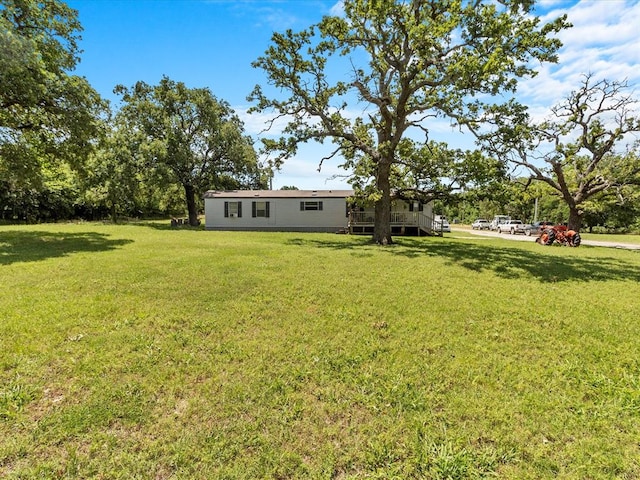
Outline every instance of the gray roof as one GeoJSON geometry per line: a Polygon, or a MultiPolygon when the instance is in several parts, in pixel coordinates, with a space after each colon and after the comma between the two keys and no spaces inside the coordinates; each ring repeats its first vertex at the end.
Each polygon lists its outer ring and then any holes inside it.
{"type": "Polygon", "coordinates": [[[256,198],[344,198],[355,195],[353,190],[237,190],[223,191],[211,190],[204,193],[204,198],[256,198]]]}

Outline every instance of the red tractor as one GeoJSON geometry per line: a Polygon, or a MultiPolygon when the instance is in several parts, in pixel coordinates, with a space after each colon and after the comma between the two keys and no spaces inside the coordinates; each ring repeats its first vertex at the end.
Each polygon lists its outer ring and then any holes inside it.
{"type": "Polygon", "coordinates": [[[579,233],[573,230],[568,229],[567,225],[558,225],[549,227],[543,230],[539,236],[535,241],[542,245],[551,245],[555,242],[565,246],[578,247],[581,243],[581,238],[579,233]]]}

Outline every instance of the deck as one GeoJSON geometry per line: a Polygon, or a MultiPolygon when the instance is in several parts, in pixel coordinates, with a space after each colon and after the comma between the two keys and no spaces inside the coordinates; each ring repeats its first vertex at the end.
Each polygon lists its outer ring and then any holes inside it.
{"type": "MultiPolygon", "coordinates": [[[[442,233],[436,224],[432,217],[428,216],[421,212],[392,212],[390,222],[392,235],[409,236],[436,235],[441,235],[442,233]]],[[[349,220],[349,233],[354,234],[372,234],[374,230],[374,217],[373,212],[368,212],[351,212],[349,220]]]]}

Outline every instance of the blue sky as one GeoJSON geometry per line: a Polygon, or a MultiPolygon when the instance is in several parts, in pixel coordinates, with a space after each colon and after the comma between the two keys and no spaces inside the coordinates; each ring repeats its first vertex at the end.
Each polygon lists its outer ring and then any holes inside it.
{"type": "MultiPolygon", "coordinates": [[[[69,0],[68,4],[77,10],[83,27],[81,47],[83,52],[76,74],[84,76],[101,95],[117,105],[118,98],[111,92],[116,84],[130,86],[139,80],[156,85],[164,74],[191,87],[209,87],[214,95],[229,102],[244,121],[248,133],[257,139],[264,125],[262,117],[247,115],[247,97],[256,83],[266,83],[262,72],[250,66],[268,47],[272,33],[290,28],[297,31],[318,22],[323,16],[340,10],[336,0],[69,0]]],[[[598,79],[627,80],[640,91],[640,0],[604,0],[566,1],[546,0],[539,3],[539,14],[550,19],[566,12],[575,27],[559,35],[564,44],[558,65],[543,65],[538,76],[521,84],[519,99],[529,105],[534,116],[545,117],[550,107],[579,85],[581,75],[590,71],[598,79]]],[[[329,149],[314,145],[307,145],[275,175],[273,187],[292,185],[305,189],[350,188],[345,180],[330,178],[345,172],[337,168],[339,160],[324,162],[321,173],[317,171],[318,163],[329,149]]],[[[447,124],[433,127],[433,132],[446,136],[452,133],[447,124]]]]}

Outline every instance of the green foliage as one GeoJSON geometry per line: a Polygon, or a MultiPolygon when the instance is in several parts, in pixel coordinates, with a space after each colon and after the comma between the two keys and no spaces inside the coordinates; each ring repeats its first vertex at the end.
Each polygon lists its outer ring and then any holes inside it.
{"type": "Polygon", "coordinates": [[[394,187],[394,194],[401,198],[410,199],[419,199],[426,203],[435,199],[449,199],[455,192],[479,186],[486,186],[496,181],[504,175],[502,163],[483,156],[479,151],[463,151],[459,149],[453,149],[444,143],[428,142],[423,147],[418,147],[415,142],[407,141],[399,145],[398,158],[396,165],[392,172],[391,182],[394,187]]]}
{"type": "Polygon", "coordinates": [[[66,220],[75,217],[77,213],[77,205],[80,193],[78,175],[67,166],[59,165],[51,169],[44,169],[39,173],[40,177],[37,187],[12,180],[0,180],[0,219],[28,223],[48,221],[66,220]]]}
{"type": "Polygon", "coordinates": [[[0,232],[0,329],[0,476],[4,478],[391,478],[408,479],[431,478],[634,478],[640,475],[637,440],[639,436],[640,330],[637,314],[640,291],[639,257],[636,252],[583,246],[573,249],[454,234],[441,238],[400,238],[390,248],[378,249],[368,239],[346,235],[172,230],[166,221],[119,225],[89,223],[1,227],[0,232]],[[394,288],[379,289],[380,281],[394,288]]]}
{"type": "Polygon", "coordinates": [[[53,169],[63,161],[77,169],[83,166],[96,138],[100,136],[100,123],[96,119],[104,113],[105,104],[84,78],[68,75],[78,61],[79,50],[77,44],[81,27],[77,18],[77,12],[58,0],[39,1],[35,0],[1,0],[0,9],[0,178],[34,188],[41,187],[43,169],[53,169]]]}
{"type": "Polygon", "coordinates": [[[281,139],[264,141],[265,151],[274,155],[273,164],[277,166],[295,153],[300,142],[330,140],[337,146],[330,158],[339,153],[345,158],[343,166],[353,172],[352,185],[365,197],[376,200],[375,241],[386,244],[391,241],[389,219],[392,190],[410,191],[413,196],[446,194],[452,187],[451,182],[481,181],[495,172],[495,163],[474,153],[457,151],[429,140],[429,119],[443,117],[475,133],[482,122],[484,110],[511,111],[518,106],[511,101],[494,106],[499,93],[508,95],[514,91],[518,78],[534,75],[531,59],[540,62],[555,61],[560,42],[551,36],[566,26],[564,18],[545,24],[530,14],[531,2],[501,2],[497,4],[479,4],[475,2],[349,0],[344,2],[344,15],[325,17],[319,24],[297,33],[290,31],[274,34],[270,48],[253,65],[266,73],[269,83],[277,89],[285,98],[271,98],[258,85],[249,98],[256,103],[252,111],[273,110],[277,118],[286,117],[289,121],[281,139]],[[332,78],[328,71],[341,71],[337,78],[332,78]],[[348,109],[366,112],[355,117],[348,109]],[[477,98],[491,98],[490,104],[484,104],[477,98]]]}
{"type": "Polygon", "coordinates": [[[608,196],[616,196],[625,204],[623,194],[636,191],[624,187],[640,185],[640,142],[628,144],[630,136],[640,132],[640,119],[632,109],[638,101],[629,94],[631,88],[626,81],[594,80],[589,73],[584,78],[580,87],[552,109],[553,119],[536,124],[530,121],[525,111],[521,110],[515,115],[505,115],[502,111],[493,119],[499,128],[483,137],[489,150],[501,158],[509,159],[512,163],[529,171],[531,179],[546,183],[563,199],[569,210],[568,222],[571,229],[580,231],[586,207],[593,212],[598,209],[586,203],[590,201],[600,202],[608,196]]]}
{"type": "MultiPolygon", "coordinates": [[[[208,188],[221,189],[259,187],[265,179],[258,167],[251,139],[243,134],[243,125],[228,104],[215,98],[207,88],[188,89],[183,83],[164,77],[156,87],[139,82],[129,89],[122,86],[116,87],[116,91],[122,95],[124,104],[119,114],[120,137],[115,139],[116,143],[124,143],[129,150],[123,153],[126,158],[140,157],[145,167],[157,178],[164,178],[183,187],[190,224],[197,225],[197,200],[208,188]],[[132,132],[136,137],[130,140],[122,138],[132,132]]],[[[116,166],[123,164],[118,157],[114,157],[106,163],[116,166]]],[[[114,156],[115,152],[107,151],[106,156],[114,156]]],[[[125,162],[131,166],[131,159],[125,162]]]]}
{"type": "Polygon", "coordinates": [[[533,222],[536,214],[536,201],[537,203],[537,220],[553,221],[559,223],[566,222],[568,217],[568,209],[566,205],[550,187],[542,183],[528,183],[528,179],[516,179],[512,178],[492,182],[482,186],[471,188],[460,194],[434,204],[434,211],[443,212],[451,219],[458,219],[463,223],[470,223],[477,218],[492,219],[494,215],[505,214],[525,222],[533,222]]]}
{"type": "Polygon", "coordinates": [[[22,384],[14,381],[3,385],[0,391],[0,421],[13,420],[23,410],[24,406],[29,404],[33,400],[35,399],[35,392],[26,387],[22,384]]]}
{"type": "MultiPolygon", "coordinates": [[[[567,222],[569,215],[569,207],[560,194],[545,182],[530,182],[525,178],[506,180],[499,183],[495,182],[486,186],[472,188],[460,194],[435,203],[433,210],[444,213],[451,219],[459,219],[464,223],[470,223],[476,218],[491,218],[498,214],[507,214],[527,222],[534,220],[536,200],[537,202],[537,219],[559,223],[567,222]]],[[[640,192],[640,188],[634,184],[617,187],[618,194],[602,194],[592,197],[582,204],[583,216],[583,227],[591,231],[603,233],[607,232],[632,233],[640,231],[640,216],[638,196],[640,192]]]]}
{"type": "Polygon", "coordinates": [[[144,168],[144,163],[140,156],[135,153],[142,141],[139,131],[130,129],[123,121],[122,116],[117,117],[106,126],[106,133],[99,147],[89,160],[89,165],[82,181],[86,191],[84,197],[88,204],[96,206],[100,205],[110,212],[113,222],[117,221],[118,214],[130,215],[140,210],[139,205],[142,191],[146,183],[143,175],[151,173],[144,168]]]}
{"type": "Polygon", "coordinates": [[[590,199],[583,204],[584,214],[584,222],[591,230],[593,227],[600,226],[605,230],[623,232],[640,231],[640,186],[627,185],[618,187],[618,195],[607,195],[590,199]]]}

